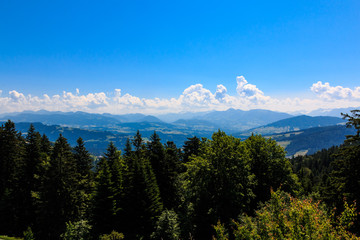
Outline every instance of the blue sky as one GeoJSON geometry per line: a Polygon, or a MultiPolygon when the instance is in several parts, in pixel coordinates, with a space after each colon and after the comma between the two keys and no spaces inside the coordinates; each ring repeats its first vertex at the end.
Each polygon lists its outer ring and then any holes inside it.
{"type": "Polygon", "coordinates": [[[360,106],[360,1],[304,1],[28,1],[2,0],[0,6],[0,112],[44,109],[53,110],[82,110],[92,112],[159,112],[237,108],[263,108],[282,111],[310,111],[316,107],[337,107],[360,106]],[[247,88],[239,88],[238,76],[245,76],[247,88]],[[225,88],[220,98],[216,91],[225,88]]]}

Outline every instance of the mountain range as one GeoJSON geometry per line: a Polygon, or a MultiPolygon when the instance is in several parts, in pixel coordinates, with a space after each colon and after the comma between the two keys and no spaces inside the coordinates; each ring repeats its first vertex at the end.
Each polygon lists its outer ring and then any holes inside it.
{"type": "Polygon", "coordinates": [[[277,121],[266,125],[248,130],[234,135],[243,136],[248,136],[252,134],[260,134],[265,135],[279,133],[289,132],[301,130],[310,128],[319,127],[331,126],[336,125],[344,125],[346,121],[344,119],[336,117],[322,116],[313,117],[304,115],[300,115],[302,116],[297,116],[277,121]]]}
{"type": "Polygon", "coordinates": [[[0,116],[0,120],[4,120],[11,119],[15,122],[40,122],[51,125],[59,125],[83,128],[102,127],[109,127],[118,125],[124,123],[137,123],[141,122],[160,123],[171,123],[174,125],[178,125],[187,127],[200,126],[204,127],[212,131],[220,128],[221,129],[232,132],[244,130],[268,124],[272,122],[291,117],[292,115],[285,113],[277,112],[266,110],[255,110],[245,111],[233,109],[232,108],[225,111],[214,111],[201,114],[188,114],[185,116],[192,116],[191,118],[187,117],[183,118],[184,114],[179,114],[177,119],[172,122],[168,122],[161,120],[161,116],[158,117],[149,115],[145,115],[140,113],[134,114],[115,115],[109,114],[95,114],[83,112],[49,112],[45,111],[31,112],[29,111],[20,113],[4,114],[0,116]]]}
{"type": "Polygon", "coordinates": [[[81,112],[50,112],[46,111],[13,113],[0,115],[0,121],[4,122],[9,119],[15,122],[18,130],[25,134],[30,124],[34,123],[37,131],[48,136],[51,141],[55,141],[60,133],[66,137],[71,145],[75,145],[77,138],[81,136],[90,152],[96,155],[102,154],[111,140],[122,150],[127,138],[132,138],[138,129],[146,142],[155,130],[164,143],[172,140],[179,148],[190,137],[196,136],[210,138],[212,133],[220,129],[243,140],[252,134],[261,134],[267,137],[271,137],[279,142],[287,151],[289,156],[300,154],[312,153],[323,148],[341,144],[345,138],[345,135],[353,133],[352,129],[344,128],[345,120],[338,117],[322,116],[313,117],[304,115],[294,116],[284,113],[258,109],[247,111],[229,109],[225,111],[217,111],[198,113],[183,113],[153,116],[139,113],[135,114],[114,115],[110,114],[96,114],[81,112]]]}

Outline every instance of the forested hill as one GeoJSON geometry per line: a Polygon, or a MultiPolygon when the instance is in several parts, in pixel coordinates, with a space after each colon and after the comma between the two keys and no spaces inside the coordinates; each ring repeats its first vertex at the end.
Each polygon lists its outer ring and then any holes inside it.
{"type": "Polygon", "coordinates": [[[303,115],[300,116],[292,117],[273,122],[264,126],[259,127],[255,128],[235,134],[236,135],[246,135],[250,136],[252,133],[265,135],[269,134],[282,133],[296,131],[310,128],[319,127],[332,126],[342,124],[344,125],[346,121],[343,119],[338,117],[320,116],[314,117],[303,115]]]}
{"type": "Polygon", "coordinates": [[[325,148],[329,148],[333,146],[338,146],[342,144],[346,138],[347,135],[352,135],[356,133],[356,130],[352,128],[348,128],[343,125],[334,126],[311,128],[299,131],[290,132],[288,133],[271,135],[270,137],[277,141],[279,144],[285,148],[287,152],[287,156],[310,154],[312,154],[320,150],[325,148]]]}
{"type": "MultiPolygon", "coordinates": [[[[139,128],[145,142],[148,141],[155,130],[162,140],[162,144],[168,141],[174,142],[180,149],[188,138],[195,136],[209,138],[214,130],[213,128],[205,128],[201,125],[203,121],[198,122],[196,120],[192,128],[181,127],[177,127],[170,124],[162,123],[121,123],[121,129],[126,129],[126,132],[119,132],[119,128],[111,129],[107,131],[102,128],[96,128],[99,130],[90,130],[52,125],[48,126],[41,123],[33,123],[36,128],[40,133],[48,136],[53,143],[61,133],[67,139],[70,145],[75,146],[78,137],[82,137],[88,150],[94,155],[99,156],[104,153],[108,144],[112,141],[116,147],[122,150],[124,149],[127,138],[131,139],[139,128]]],[[[313,128],[297,131],[268,135],[264,136],[274,138],[286,151],[288,157],[295,155],[311,154],[319,150],[333,146],[337,146],[343,143],[346,135],[354,134],[355,129],[347,128],[343,125],[334,126],[313,128]]],[[[21,123],[16,123],[16,129],[26,135],[31,123],[21,123]]],[[[235,137],[239,137],[243,140],[247,139],[248,135],[243,136],[234,134],[235,137]]]]}
{"type": "MultiPolygon", "coordinates": [[[[331,152],[336,153],[329,160],[327,152],[308,157],[292,159],[292,164],[285,156],[285,150],[272,140],[255,134],[244,141],[220,131],[214,132],[210,138],[188,138],[181,150],[172,142],[162,143],[159,135],[154,132],[146,143],[139,132],[126,142],[124,151],[120,152],[112,142],[108,145],[104,155],[94,168],[92,159],[81,138],[77,140],[76,146],[72,148],[65,137],[60,135],[52,145],[47,136],[39,134],[33,124],[28,128],[26,136],[19,134],[14,123],[9,121],[0,126],[0,235],[23,236],[27,239],[47,240],[74,239],[104,240],[115,239],[266,239],[270,236],[275,239],[301,239],[308,235],[313,239],[360,239],[354,234],[360,234],[360,218],[354,202],[360,202],[359,190],[360,186],[359,164],[360,144],[358,134],[349,136],[343,146],[331,152]],[[325,200],[322,206],[318,204],[318,199],[325,200]],[[308,163],[311,157],[317,165],[308,163]]],[[[350,125],[359,129],[360,114],[347,117],[350,125]]]]}
{"type": "MultiPolygon", "coordinates": [[[[71,146],[75,146],[78,138],[81,137],[84,141],[86,147],[90,153],[97,156],[102,155],[105,151],[110,141],[112,142],[121,149],[125,146],[126,140],[129,136],[128,134],[116,133],[118,134],[113,133],[109,131],[102,131],[81,129],[77,128],[65,127],[57,125],[47,125],[37,122],[33,123],[25,122],[16,123],[16,130],[20,132],[25,136],[26,136],[31,124],[34,125],[35,129],[42,135],[44,134],[48,137],[51,142],[55,142],[61,133],[65,137],[71,146]]],[[[4,122],[0,122],[0,124],[4,124],[4,122]]]]}

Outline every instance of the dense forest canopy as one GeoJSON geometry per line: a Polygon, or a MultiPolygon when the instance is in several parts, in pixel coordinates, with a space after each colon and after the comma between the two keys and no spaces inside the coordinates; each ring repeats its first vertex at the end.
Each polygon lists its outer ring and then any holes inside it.
{"type": "Polygon", "coordinates": [[[9,120],[0,127],[0,234],[23,237],[27,239],[233,239],[303,239],[307,238],[322,239],[354,239],[359,235],[360,223],[356,210],[356,202],[360,202],[360,137],[360,111],[354,110],[351,115],[344,115],[349,127],[354,127],[357,131],[355,135],[349,135],[342,146],[323,150],[312,155],[288,159],[284,150],[274,140],[265,138],[260,135],[254,135],[243,141],[219,130],[209,138],[189,137],[180,150],[171,140],[163,144],[156,131],[146,143],[138,131],[132,140],[127,140],[123,153],[111,142],[101,158],[95,164],[82,139],[78,138],[76,147],[72,148],[61,134],[53,144],[45,135],[41,136],[32,124],[25,137],[17,131],[14,123],[9,120]]]}

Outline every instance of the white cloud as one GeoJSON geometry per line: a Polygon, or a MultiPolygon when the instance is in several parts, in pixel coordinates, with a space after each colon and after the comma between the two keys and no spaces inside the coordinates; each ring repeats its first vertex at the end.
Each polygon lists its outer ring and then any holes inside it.
{"type": "Polygon", "coordinates": [[[115,89],[115,97],[120,97],[121,95],[121,89],[115,89]]]}
{"type": "Polygon", "coordinates": [[[239,95],[253,102],[258,103],[262,103],[267,101],[270,100],[270,97],[264,95],[264,93],[255,86],[257,85],[249,84],[247,81],[243,76],[238,76],[237,79],[237,87],[236,89],[239,95]]]}
{"type": "Polygon", "coordinates": [[[14,90],[13,90],[9,92],[10,98],[15,102],[25,102],[26,100],[25,96],[21,93],[18,92],[14,90]]]}
{"type": "Polygon", "coordinates": [[[192,85],[183,91],[183,94],[180,96],[182,104],[200,106],[212,104],[215,104],[217,100],[215,98],[214,93],[213,95],[209,89],[204,88],[202,84],[194,84],[196,85],[192,85]]]}
{"type": "Polygon", "coordinates": [[[228,89],[222,84],[217,85],[215,92],[212,92],[201,84],[194,84],[185,89],[180,96],[167,99],[153,98],[149,99],[136,97],[128,93],[122,94],[122,89],[114,89],[113,93],[107,94],[103,92],[96,93],[80,94],[80,90],[76,89],[75,93],[69,92],[65,92],[51,96],[47,94],[40,96],[25,95],[15,90],[10,91],[5,97],[3,93],[0,97],[0,113],[28,110],[39,110],[43,109],[51,111],[83,111],[101,113],[105,112],[117,114],[141,112],[150,114],[157,113],[189,111],[225,110],[231,107],[233,108],[247,110],[257,108],[288,112],[308,112],[320,108],[356,107],[360,106],[360,86],[353,89],[340,86],[333,87],[328,83],[316,82],[311,87],[311,91],[315,93],[317,97],[313,98],[302,98],[298,97],[282,99],[267,96],[255,85],[250,83],[242,76],[236,77],[237,85],[236,89],[238,94],[234,96],[228,95],[228,89]]]}
{"type": "Polygon", "coordinates": [[[320,80],[319,82],[313,84],[311,88],[310,89],[317,95],[321,98],[328,100],[353,99],[351,98],[360,99],[360,87],[355,88],[354,90],[340,86],[333,87],[327,82],[323,84],[320,80]]]}
{"type": "Polygon", "coordinates": [[[224,99],[225,99],[227,95],[227,91],[226,87],[221,84],[219,85],[217,85],[217,89],[215,93],[215,98],[220,101],[224,101],[224,99]]]}

